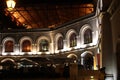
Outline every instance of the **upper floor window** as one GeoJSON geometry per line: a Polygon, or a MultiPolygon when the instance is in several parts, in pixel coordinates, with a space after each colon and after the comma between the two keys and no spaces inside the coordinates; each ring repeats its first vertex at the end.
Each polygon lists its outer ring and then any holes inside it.
{"type": "Polygon", "coordinates": [[[87,29],[84,34],[84,44],[92,43],[92,33],[91,29],[87,29]]]}
{"type": "Polygon", "coordinates": [[[25,40],[24,42],[23,40],[22,47],[22,52],[30,52],[31,50],[31,42],[29,40],[25,40]]]}
{"type": "Polygon", "coordinates": [[[72,35],[71,33],[70,40],[70,47],[75,47],[77,45],[77,41],[76,34],[74,32],[72,35]]]}
{"type": "Polygon", "coordinates": [[[58,50],[64,49],[63,48],[63,37],[59,37],[57,44],[58,44],[58,50]]]}
{"type": "Polygon", "coordinates": [[[10,41],[6,41],[5,44],[5,52],[13,52],[13,45],[14,47],[13,41],[9,40],[10,41]]]}
{"type": "Polygon", "coordinates": [[[39,45],[39,49],[41,52],[45,52],[49,50],[48,49],[49,44],[47,40],[43,39],[44,40],[41,40],[39,45]]]}

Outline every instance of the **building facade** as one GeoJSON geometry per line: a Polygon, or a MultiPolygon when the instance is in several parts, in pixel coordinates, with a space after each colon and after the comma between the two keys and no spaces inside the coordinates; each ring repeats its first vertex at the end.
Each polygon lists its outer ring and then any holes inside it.
{"type": "Polygon", "coordinates": [[[117,16],[119,16],[119,4],[120,2],[116,0],[112,2],[110,8],[106,11],[102,11],[103,3],[102,5],[102,0],[98,0],[97,3],[96,10],[92,13],[79,18],[79,19],[74,20],[64,24],[56,28],[44,29],[37,29],[17,30],[9,30],[6,32],[1,32],[0,35],[0,62],[2,63],[8,60],[10,60],[15,63],[17,63],[17,60],[24,58],[29,59],[29,57],[34,57],[32,58],[41,57],[52,57],[50,56],[69,58],[75,58],[75,62],[79,64],[84,66],[86,70],[87,69],[97,70],[103,67],[105,67],[107,76],[106,80],[117,80],[117,75],[119,80],[119,63],[117,66],[117,64],[119,60],[119,30],[117,29],[119,26],[119,17],[117,20],[117,16]],[[116,7],[112,7],[115,6],[116,4],[116,7]],[[116,55],[117,52],[117,56],[116,55]],[[117,61],[116,60],[117,57],[117,61]]]}

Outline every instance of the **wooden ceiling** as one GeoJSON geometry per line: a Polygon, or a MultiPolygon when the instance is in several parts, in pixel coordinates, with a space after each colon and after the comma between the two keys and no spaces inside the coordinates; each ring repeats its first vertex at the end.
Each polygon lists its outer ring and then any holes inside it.
{"type": "Polygon", "coordinates": [[[17,25],[14,27],[9,27],[12,28],[23,28],[27,29],[40,28],[53,28],[59,26],[72,20],[76,19],[80,17],[91,13],[95,11],[94,9],[96,8],[94,8],[96,5],[96,0],[51,0],[53,1],[49,0],[16,0],[16,5],[13,11],[4,10],[5,12],[5,16],[10,18],[9,19],[15,24],[17,25]]]}

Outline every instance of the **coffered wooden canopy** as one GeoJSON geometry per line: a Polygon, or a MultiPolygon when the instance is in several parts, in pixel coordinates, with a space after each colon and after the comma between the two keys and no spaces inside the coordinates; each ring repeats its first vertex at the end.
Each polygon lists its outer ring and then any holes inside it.
{"type": "MultiPolygon", "coordinates": [[[[3,23],[7,24],[7,22],[10,24],[8,21],[11,21],[12,23],[12,25],[8,25],[4,26],[8,28],[6,29],[18,29],[22,28],[26,29],[41,28],[52,28],[57,27],[65,23],[69,22],[73,20],[92,13],[96,10],[95,9],[97,2],[97,0],[14,0],[16,1],[16,5],[14,9],[12,11],[8,11],[5,4],[1,3],[0,5],[5,6],[1,8],[4,13],[4,17],[3,16],[2,12],[1,15],[2,13],[1,19],[1,23],[3,27],[3,23]],[[3,18],[6,19],[6,22],[2,22],[3,21],[3,18]]],[[[4,0],[1,1],[4,2],[4,0]]]]}

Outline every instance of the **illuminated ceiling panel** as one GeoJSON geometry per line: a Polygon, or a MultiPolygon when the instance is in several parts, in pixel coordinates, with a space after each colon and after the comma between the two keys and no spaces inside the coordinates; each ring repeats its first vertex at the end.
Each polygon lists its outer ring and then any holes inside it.
{"type": "Polygon", "coordinates": [[[17,0],[15,9],[14,10],[14,11],[8,13],[8,11],[6,11],[7,15],[7,16],[11,16],[11,19],[12,21],[18,25],[16,26],[27,28],[25,29],[36,28],[53,28],[61,25],[72,20],[73,20],[94,12],[95,10],[94,11],[94,6],[96,6],[96,3],[92,1],[95,1],[93,0],[81,0],[78,2],[74,1],[70,2],[69,0],[54,0],[54,2],[50,2],[49,0],[39,0],[41,1],[37,0],[38,1],[34,0],[17,0]],[[13,19],[14,17],[14,20],[12,20],[13,19]]]}

